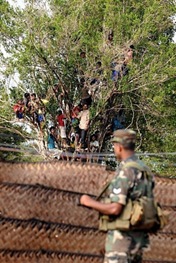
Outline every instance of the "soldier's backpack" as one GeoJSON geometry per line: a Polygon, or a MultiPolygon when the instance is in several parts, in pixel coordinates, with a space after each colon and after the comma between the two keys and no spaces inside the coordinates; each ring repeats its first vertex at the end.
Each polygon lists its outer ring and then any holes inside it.
{"type": "MultiPolygon", "coordinates": [[[[121,214],[117,216],[100,215],[99,224],[99,229],[103,231],[112,230],[116,230],[114,229],[126,231],[133,230],[144,230],[148,232],[155,232],[158,230],[163,228],[167,223],[167,217],[165,216],[160,204],[155,201],[154,197],[149,195],[149,191],[151,191],[152,183],[152,176],[150,171],[147,167],[136,162],[131,161],[125,164],[123,168],[131,167],[136,168],[141,171],[143,176],[143,180],[147,180],[147,184],[142,185],[147,185],[147,189],[146,187],[142,190],[141,195],[135,198],[131,195],[128,196],[127,202],[123,209],[121,214]]],[[[108,187],[110,183],[105,186],[105,187],[97,198],[99,200],[108,187]]],[[[109,198],[104,198],[104,203],[109,203],[111,202],[109,198]]]]}

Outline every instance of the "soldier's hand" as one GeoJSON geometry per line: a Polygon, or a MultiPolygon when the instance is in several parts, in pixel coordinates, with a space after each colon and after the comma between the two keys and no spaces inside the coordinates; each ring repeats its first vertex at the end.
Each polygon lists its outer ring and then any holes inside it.
{"type": "Polygon", "coordinates": [[[89,204],[92,199],[90,196],[86,195],[82,195],[80,199],[80,204],[85,206],[89,206],[89,204]]]}

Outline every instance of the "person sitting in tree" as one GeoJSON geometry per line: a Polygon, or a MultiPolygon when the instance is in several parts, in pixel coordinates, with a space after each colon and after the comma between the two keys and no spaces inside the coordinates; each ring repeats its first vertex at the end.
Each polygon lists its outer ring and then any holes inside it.
{"type": "Polygon", "coordinates": [[[37,118],[39,107],[39,100],[34,92],[33,94],[32,92],[31,97],[31,103],[30,101],[31,108],[30,113],[32,117],[33,121],[33,123],[36,123],[37,122],[37,118]]]}
{"type": "Polygon", "coordinates": [[[80,132],[79,126],[79,122],[78,118],[77,118],[80,112],[81,112],[82,106],[81,104],[77,104],[79,105],[75,105],[72,110],[71,113],[71,133],[72,131],[75,135],[75,147],[77,147],[79,142],[80,132]]]}
{"type": "Polygon", "coordinates": [[[24,101],[25,109],[25,113],[30,119],[31,115],[30,116],[31,108],[31,99],[30,92],[29,94],[28,92],[24,94],[24,101]]]}
{"type": "Polygon", "coordinates": [[[55,158],[60,159],[60,158],[62,151],[58,149],[57,144],[58,142],[57,137],[56,130],[55,126],[51,126],[49,129],[50,132],[48,136],[47,143],[47,148],[51,155],[55,158]]]}
{"type": "Polygon", "coordinates": [[[56,130],[54,126],[51,126],[49,129],[50,132],[48,137],[47,144],[47,148],[50,150],[58,148],[56,147],[57,141],[56,130]]]}
{"type": "Polygon", "coordinates": [[[83,107],[83,109],[79,114],[77,118],[80,119],[79,127],[81,132],[81,148],[84,149],[86,148],[86,137],[89,126],[90,119],[90,115],[89,110],[87,104],[84,104],[83,107]]]}
{"type": "Polygon", "coordinates": [[[126,66],[132,61],[133,57],[134,51],[134,45],[130,45],[130,46],[125,53],[125,57],[121,68],[121,75],[124,76],[128,74],[129,70],[130,69],[126,66]]]}
{"type": "Polygon", "coordinates": [[[13,109],[16,115],[16,118],[21,121],[22,120],[24,119],[24,103],[22,99],[18,100],[18,101],[13,107],[13,109]]]}
{"type": "Polygon", "coordinates": [[[40,99],[38,98],[37,97],[35,93],[32,93],[31,96],[31,100],[30,104],[31,108],[30,113],[31,114],[33,123],[38,125],[38,126],[40,130],[41,132],[45,124],[45,116],[44,118],[45,113],[45,109],[44,105],[40,99]]]}
{"type": "Polygon", "coordinates": [[[59,109],[58,114],[56,117],[57,124],[59,129],[61,140],[61,145],[62,147],[66,147],[67,145],[67,140],[66,142],[67,137],[66,132],[66,117],[63,113],[61,109],[60,111],[59,109]]]}
{"type": "Polygon", "coordinates": [[[90,145],[90,152],[97,152],[99,147],[99,143],[97,139],[96,138],[95,134],[93,134],[91,138],[90,145]]]}

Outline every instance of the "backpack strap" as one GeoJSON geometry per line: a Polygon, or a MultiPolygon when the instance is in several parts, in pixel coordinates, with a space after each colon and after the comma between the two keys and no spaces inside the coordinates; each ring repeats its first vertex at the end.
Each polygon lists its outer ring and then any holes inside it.
{"type": "Polygon", "coordinates": [[[130,167],[135,168],[142,172],[143,176],[143,179],[145,183],[144,186],[142,193],[143,196],[148,196],[148,194],[153,187],[153,182],[152,178],[153,178],[151,170],[141,161],[139,159],[139,162],[132,161],[130,162],[125,163],[123,167],[122,168],[130,167]]]}
{"type": "MultiPolygon", "coordinates": [[[[149,175],[150,177],[152,173],[151,172],[149,168],[141,162],[141,164],[138,164],[140,163],[134,161],[130,161],[130,162],[125,163],[122,168],[135,168],[141,171],[141,172],[145,172],[144,175],[146,178],[147,179],[148,179],[147,176],[149,175]]],[[[109,186],[111,182],[109,181],[110,182],[106,183],[99,195],[96,198],[96,200],[99,200],[102,196],[109,186]]]]}
{"type": "Polygon", "coordinates": [[[147,179],[151,179],[148,177],[152,177],[152,173],[150,169],[141,161],[138,162],[132,161],[125,163],[122,168],[129,168],[127,167],[131,168],[135,168],[141,171],[141,172],[145,172],[145,176],[147,176],[146,180],[147,179]]]}
{"type": "Polygon", "coordinates": [[[147,171],[147,173],[150,169],[141,161],[138,162],[132,161],[128,162],[127,162],[121,167],[123,168],[130,167],[139,169],[141,171],[147,171]]]}

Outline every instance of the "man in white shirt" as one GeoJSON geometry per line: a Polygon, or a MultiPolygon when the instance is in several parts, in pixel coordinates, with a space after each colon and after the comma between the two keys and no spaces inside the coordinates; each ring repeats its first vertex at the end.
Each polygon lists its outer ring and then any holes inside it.
{"type": "Polygon", "coordinates": [[[79,127],[81,132],[81,148],[85,149],[86,147],[86,141],[85,143],[88,128],[89,128],[90,117],[89,110],[87,104],[85,104],[83,105],[83,109],[76,118],[80,119],[79,127]]]}

